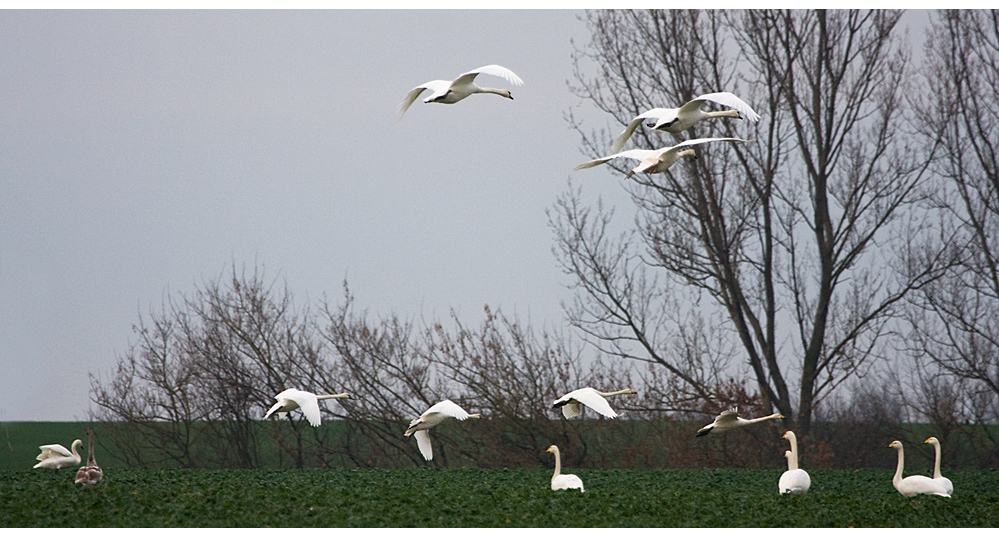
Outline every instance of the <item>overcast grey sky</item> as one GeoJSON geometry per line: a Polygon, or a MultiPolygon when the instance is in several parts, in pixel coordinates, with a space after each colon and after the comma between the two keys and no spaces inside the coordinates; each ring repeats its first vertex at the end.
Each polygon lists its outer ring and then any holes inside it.
{"type": "MultiPolygon", "coordinates": [[[[0,421],[84,419],[89,405],[89,374],[108,375],[133,338],[131,327],[169,296],[186,293],[227,271],[231,264],[264,267],[267,277],[285,279],[298,304],[317,304],[324,294],[337,301],[346,277],[360,307],[374,314],[443,319],[455,308],[465,323],[478,325],[484,303],[539,325],[563,326],[560,302],[570,297],[551,251],[553,240],[545,212],[565,188],[572,167],[585,160],[562,114],[580,102],[565,87],[572,71],[570,38],[580,45],[589,41],[585,24],[571,11],[46,11],[0,11],[0,218],[0,421]],[[477,84],[512,89],[514,101],[491,95],[473,96],[456,105],[414,104],[398,124],[396,106],[411,88],[432,79],[451,79],[468,70],[494,62],[512,70],[526,82],[519,87],[483,74],[477,84]]],[[[608,167],[571,175],[589,200],[600,196],[627,218],[629,200],[608,167]]],[[[584,106],[581,116],[594,128],[607,127],[609,118],[584,106]]]]}

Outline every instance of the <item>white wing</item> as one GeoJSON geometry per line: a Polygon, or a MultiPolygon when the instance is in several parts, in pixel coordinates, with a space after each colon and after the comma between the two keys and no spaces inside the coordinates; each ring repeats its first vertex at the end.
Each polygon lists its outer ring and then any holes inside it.
{"type": "Polygon", "coordinates": [[[604,397],[600,396],[593,388],[579,389],[570,393],[574,399],[589,407],[600,414],[610,418],[614,418],[618,415],[611,407],[604,397]]]}
{"type": "Polygon", "coordinates": [[[419,449],[425,460],[429,461],[433,459],[432,448],[428,430],[419,430],[414,433],[414,437],[417,439],[419,449]]]}
{"type": "Polygon", "coordinates": [[[450,400],[444,400],[434,405],[421,415],[421,417],[427,417],[428,415],[436,413],[448,416],[463,421],[471,416],[465,410],[450,400]]]}
{"type": "Polygon", "coordinates": [[[661,118],[667,115],[676,116],[675,109],[653,108],[639,115],[632,119],[621,134],[614,140],[610,149],[610,153],[617,153],[624,145],[639,125],[646,119],[654,118],[661,122],[661,118]]]}
{"type": "Polygon", "coordinates": [[[581,408],[579,403],[575,402],[569,402],[562,406],[562,412],[566,419],[571,419],[576,417],[581,414],[581,408]]]}
{"type": "Polygon", "coordinates": [[[318,404],[318,400],[315,394],[304,391],[295,391],[295,392],[285,396],[285,398],[289,399],[298,404],[311,426],[318,427],[321,423],[320,410],[318,404]]]}
{"type": "Polygon", "coordinates": [[[408,93],[398,107],[397,116],[397,122],[424,90],[429,90],[433,93],[431,95],[446,91],[450,87],[451,81],[436,80],[432,80],[414,88],[408,93]]]}
{"type": "MultiPolygon", "coordinates": [[[[736,109],[746,119],[754,123],[759,121],[760,117],[748,104],[735,95],[729,92],[719,92],[701,95],[684,105],[685,106],[696,101],[711,101],[717,103],[736,109]]],[[[699,108],[700,103],[696,104],[699,108]]]]}
{"type": "Polygon", "coordinates": [[[478,74],[486,74],[496,76],[504,79],[514,85],[520,86],[524,83],[517,75],[507,68],[494,64],[490,64],[464,73],[454,80],[452,84],[466,84],[471,83],[478,74]]]}
{"type": "Polygon", "coordinates": [[[667,149],[670,150],[675,150],[687,146],[696,145],[709,142],[720,141],[745,142],[751,142],[757,139],[745,139],[730,137],[721,137],[719,138],[702,138],[687,140],[680,143],[667,149]]]}
{"type": "Polygon", "coordinates": [[[574,168],[573,171],[577,171],[582,169],[591,168],[607,162],[615,158],[624,157],[636,159],[640,161],[652,157],[656,157],[662,152],[671,148],[664,148],[659,150],[633,149],[617,153],[581,164],[574,168]]]}
{"type": "Polygon", "coordinates": [[[716,426],[720,426],[728,423],[732,423],[737,421],[738,415],[737,408],[733,408],[719,414],[715,419],[713,424],[716,426]]]}
{"type": "Polygon", "coordinates": [[[41,453],[36,458],[39,462],[53,457],[72,457],[72,453],[60,444],[53,444],[51,445],[44,445],[39,447],[41,453]]]}

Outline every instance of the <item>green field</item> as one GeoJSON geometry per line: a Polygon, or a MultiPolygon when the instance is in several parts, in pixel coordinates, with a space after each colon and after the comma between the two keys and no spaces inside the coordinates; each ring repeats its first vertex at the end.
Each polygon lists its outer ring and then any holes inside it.
{"type": "Polygon", "coordinates": [[[550,470],[461,469],[329,470],[161,470],[120,468],[108,471],[104,483],[89,489],[73,484],[73,471],[28,470],[0,471],[0,527],[49,527],[547,527],[989,527],[999,526],[999,470],[950,472],[956,490],[953,499],[921,496],[906,499],[892,489],[890,470],[813,470],[811,492],[799,497],[781,497],[775,489],[781,470],[703,469],[683,470],[608,470],[568,469],[582,478],[587,492],[549,490],[550,470]]]}

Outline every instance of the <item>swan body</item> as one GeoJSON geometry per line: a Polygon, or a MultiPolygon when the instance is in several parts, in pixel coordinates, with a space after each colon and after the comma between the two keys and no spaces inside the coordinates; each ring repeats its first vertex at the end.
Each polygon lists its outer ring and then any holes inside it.
{"type": "Polygon", "coordinates": [[[82,446],[82,441],[78,439],[72,443],[71,447],[72,451],[68,450],[60,444],[44,445],[39,447],[42,452],[35,458],[40,461],[32,468],[41,468],[57,470],[62,468],[75,466],[80,464],[81,457],[76,449],[82,446]]]}
{"type": "Polygon", "coordinates": [[[676,145],[653,150],[639,149],[633,149],[620,152],[583,163],[574,168],[573,171],[594,167],[607,162],[615,158],[622,157],[640,160],[640,164],[631,170],[626,179],[639,172],[646,173],[661,173],[666,171],[682,157],[688,156],[692,157],[696,155],[695,150],[689,147],[709,142],[723,141],[740,142],[750,142],[756,139],[744,139],[727,137],[719,138],[703,138],[687,140],[676,145]]]}
{"type": "Polygon", "coordinates": [[[784,418],[780,413],[776,413],[763,417],[752,419],[744,419],[738,416],[737,408],[733,408],[719,414],[712,423],[705,426],[698,430],[697,436],[702,436],[715,433],[720,433],[759,422],[775,419],[784,418]]]}
{"type": "Polygon", "coordinates": [[[807,472],[798,467],[798,454],[795,434],[791,431],[787,431],[782,437],[790,441],[791,450],[784,452],[788,462],[788,470],[783,473],[779,480],[778,488],[780,494],[790,494],[794,495],[799,494],[806,493],[810,486],[810,477],[807,472]]]}
{"type": "Polygon", "coordinates": [[[613,141],[610,152],[614,153],[619,152],[638,126],[646,120],[650,120],[646,125],[651,128],[677,134],[689,128],[698,122],[709,118],[722,117],[744,118],[754,123],[759,121],[760,117],[750,106],[735,95],[729,92],[719,92],[701,95],[677,108],[653,108],[633,118],[622,133],[613,141]],[[709,101],[732,108],[729,110],[707,112],[701,109],[702,104],[709,101]]]}
{"type": "Polygon", "coordinates": [[[430,90],[430,94],[423,103],[431,103],[454,104],[475,93],[490,93],[499,95],[513,100],[510,90],[480,87],[473,82],[478,74],[487,74],[502,78],[517,86],[522,85],[523,81],[509,69],[493,64],[481,67],[462,74],[453,81],[441,80],[433,80],[413,88],[398,107],[398,120],[420,95],[424,90],[430,90]]]}
{"type": "Polygon", "coordinates": [[[448,419],[452,418],[463,421],[469,418],[480,418],[480,413],[470,414],[450,400],[444,400],[432,406],[419,417],[411,422],[403,436],[409,436],[415,434],[419,449],[425,460],[429,461],[433,459],[432,446],[427,430],[448,419]]]}
{"type": "Polygon", "coordinates": [[[585,492],[581,479],[577,476],[573,474],[561,474],[560,455],[559,449],[556,445],[552,445],[545,451],[554,453],[555,459],[555,468],[551,483],[551,490],[570,489],[578,489],[582,492],[585,492]]]}
{"type": "Polygon", "coordinates": [[[79,484],[83,484],[87,486],[95,486],[100,483],[103,477],[103,472],[96,462],[94,452],[94,435],[93,428],[87,428],[88,442],[88,455],[87,464],[79,469],[76,474],[75,483],[79,484]]]}
{"type": "Polygon", "coordinates": [[[942,475],[940,470],[941,456],[941,448],[938,439],[934,437],[931,437],[923,442],[934,445],[935,456],[933,481],[940,483],[944,488],[947,494],[952,495],[953,491],[953,485],[950,479],[947,478],[942,475]]]}
{"type": "Polygon", "coordinates": [[[901,442],[896,440],[889,445],[889,448],[896,448],[898,455],[898,462],[896,472],[893,478],[892,483],[899,493],[906,497],[910,497],[920,494],[931,494],[949,498],[950,494],[945,489],[943,485],[926,476],[918,475],[911,475],[903,479],[902,477],[904,464],[904,451],[901,442]]]}
{"type": "Polygon", "coordinates": [[[324,395],[318,395],[305,391],[292,388],[283,391],[275,396],[277,402],[264,414],[264,420],[277,411],[279,417],[283,418],[290,411],[300,408],[311,426],[317,427],[321,424],[320,411],[318,403],[319,400],[344,398],[348,400],[351,396],[347,393],[324,395]]]}
{"type": "Polygon", "coordinates": [[[553,402],[552,409],[561,407],[563,415],[568,419],[581,415],[581,403],[604,416],[611,418],[619,416],[610,406],[605,397],[623,394],[638,394],[630,388],[612,392],[601,392],[589,387],[573,390],[553,402]]]}

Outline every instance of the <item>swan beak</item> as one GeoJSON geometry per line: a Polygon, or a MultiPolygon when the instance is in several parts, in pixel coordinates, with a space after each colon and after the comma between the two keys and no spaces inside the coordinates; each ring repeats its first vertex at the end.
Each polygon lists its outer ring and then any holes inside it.
{"type": "Polygon", "coordinates": [[[929,439],[928,439],[924,441],[924,445],[926,443],[929,443],[929,439]]]}
{"type": "Polygon", "coordinates": [[[785,419],[786,418],[785,416],[781,414],[780,417],[781,419],[785,419]]]}

